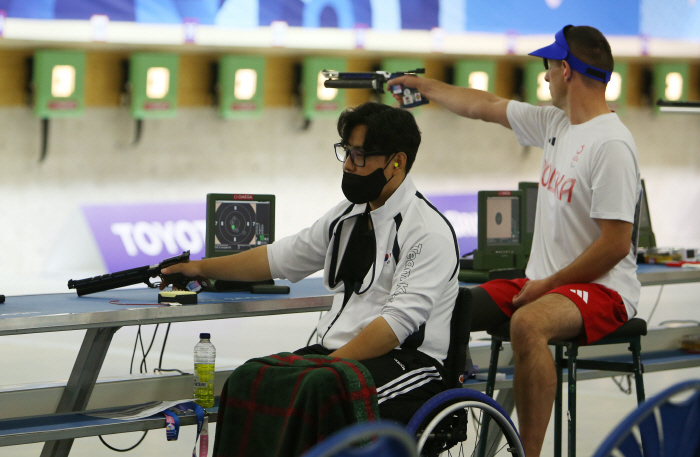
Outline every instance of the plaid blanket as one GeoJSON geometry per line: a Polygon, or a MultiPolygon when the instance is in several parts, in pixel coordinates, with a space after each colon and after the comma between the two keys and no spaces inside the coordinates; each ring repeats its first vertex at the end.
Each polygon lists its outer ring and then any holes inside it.
{"type": "Polygon", "coordinates": [[[372,377],[365,367],[355,361],[319,355],[300,356],[289,353],[281,353],[266,357],[249,360],[232,373],[222,391],[217,422],[213,456],[218,457],[275,457],[298,456],[331,434],[352,423],[378,420],[377,393],[372,377]]]}

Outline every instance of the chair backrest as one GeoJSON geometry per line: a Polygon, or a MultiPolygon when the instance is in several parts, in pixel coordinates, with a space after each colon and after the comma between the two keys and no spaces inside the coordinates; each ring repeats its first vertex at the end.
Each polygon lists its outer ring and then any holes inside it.
{"type": "Polygon", "coordinates": [[[454,308],[451,320],[451,326],[450,343],[447,357],[444,362],[444,366],[448,377],[448,388],[461,387],[460,377],[465,371],[468,355],[468,346],[470,337],[471,317],[471,293],[469,287],[460,287],[454,308]]]}
{"type": "Polygon", "coordinates": [[[700,380],[691,380],[674,385],[642,403],[636,410],[631,413],[613,430],[595,453],[593,457],[606,457],[611,455],[638,456],[653,457],[658,456],[695,457],[700,455],[700,388],[700,380]],[[677,402],[671,399],[689,392],[693,393],[689,397],[677,402]],[[638,433],[633,433],[633,429],[638,429],[638,433]]]}
{"type": "Polygon", "coordinates": [[[348,427],[332,435],[306,452],[302,457],[418,457],[416,440],[404,428],[393,422],[381,421],[357,424],[348,427]],[[361,447],[355,446],[364,443],[369,443],[361,447]],[[368,442],[376,437],[374,441],[368,442]]]}

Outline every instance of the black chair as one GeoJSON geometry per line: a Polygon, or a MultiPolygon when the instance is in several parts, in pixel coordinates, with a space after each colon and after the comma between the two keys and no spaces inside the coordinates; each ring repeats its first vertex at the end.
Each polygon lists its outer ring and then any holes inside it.
{"type": "MultiPolygon", "coordinates": [[[[560,457],[562,444],[562,396],[563,370],[567,368],[568,380],[568,451],[569,457],[575,457],[576,443],[576,391],[577,369],[583,369],[630,373],[634,373],[637,399],[639,405],[645,400],[643,377],[643,365],[641,359],[641,336],[647,335],[647,325],[643,319],[632,318],[615,331],[590,346],[597,346],[623,343],[628,345],[632,354],[631,361],[625,362],[606,360],[601,358],[583,359],[578,359],[579,340],[575,339],[552,343],[555,347],[555,363],[557,371],[557,389],[554,416],[555,425],[554,436],[554,457],[560,457]]],[[[504,342],[510,341],[510,321],[500,324],[497,328],[488,331],[492,338],[490,363],[486,389],[486,393],[489,397],[493,397],[496,379],[499,355],[504,342]]],[[[482,430],[487,429],[488,425],[485,425],[482,430]]]]}

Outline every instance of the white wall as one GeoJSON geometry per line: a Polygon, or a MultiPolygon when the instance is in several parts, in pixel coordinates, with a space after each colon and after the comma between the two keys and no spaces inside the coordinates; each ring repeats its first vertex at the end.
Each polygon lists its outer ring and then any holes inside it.
{"type": "MultiPolygon", "coordinates": [[[[125,108],[92,108],[80,119],[51,120],[48,156],[44,163],[38,163],[40,147],[40,123],[27,108],[1,108],[0,119],[0,272],[29,276],[41,274],[79,206],[86,203],[203,201],[207,192],[275,193],[278,199],[277,238],[293,233],[311,223],[343,197],[340,190],[341,168],[331,150],[338,137],[333,119],[314,121],[308,130],[301,130],[301,114],[293,108],[268,109],[261,120],[227,121],[218,118],[213,108],[180,109],[176,120],[146,120],[140,145],[132,146],[135,125],[125,108]]],[[[521,148],[511,133],[499,126],[460,118],[440,109],[423,109],[416,117],[423,133],[423,142],[412,175],[425,195],[515,187],[519,180],[538,180],[541,155],[538,148],[521,148]]],[[[700,116],[672,114],[657,115],[647,110],[629,110],[621,115],[637,140],[643,176],[646,180],[653,225],[659,245],[700,246],[700,128],[700,116]]]]}

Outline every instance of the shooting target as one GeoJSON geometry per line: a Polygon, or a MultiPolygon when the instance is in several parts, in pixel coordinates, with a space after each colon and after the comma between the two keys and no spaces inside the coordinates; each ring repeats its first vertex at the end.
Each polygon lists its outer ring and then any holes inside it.
{"type": "Polygon", "coordinates": [[[239,245],[250,244],[254,239],[256,232],[256,218],[255,209],[252,204],[246,203],[221,203],[216,210],[216,244],[239,245]]]}

